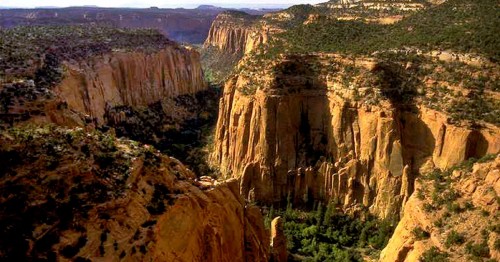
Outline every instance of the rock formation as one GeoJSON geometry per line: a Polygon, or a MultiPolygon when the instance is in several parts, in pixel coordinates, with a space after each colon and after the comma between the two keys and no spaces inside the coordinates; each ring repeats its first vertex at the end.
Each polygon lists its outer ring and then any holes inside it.
{"type": "Polygon", "coordinates": [[[104,124],[104,114],[108,108],[124,105],[133,106],[146,106],[166,98],[187,94],[192,94],[206,89],[207,85],[204,81],[198,53],[190,50],[175,46],[171,46],[154,53],[144,53],[140,52],[130,53],[115,52],[76,63],[66,62],[67,71],[61,83],[56,87],[55,92],[67,103],[69,108],[96,119],[98,124],[104,124]]]}
{"type": "MultiPolygon", "coordinates": [[[[113,8],[87,7],[71,7],[69,8],[46,8],[24,9],[4,9],[0,10],[0,28],[8,28],[21,25],[46,25],[50,20],[50,24],[57,24],[62,25],[73,24],[90,23],[106,25],[111,25],[123,28],[156,28],[166,36],[178,42],[196,44],[201,44],[206,38],[211,25],[218,14],[226,9],[217,7],[211,8],[184,9],[152,8],[136,9],[138,8],[113,8]]],[[[256,10],[246,9],[245,11],[255,14],[261,14],[269,10],[256,10]]]]}
{"type": "Polygon", "coordinates": [[[500,194],[500,156],[495,157],[497,158],[485,163],[475,164],[471,171],[458,169],[450,173],[451,183],[450,188],[440,194],[434,181],[429,181],[423,178],[416,183],[416,194],[412,195],[404,208],[403,216],[388,244],[381,254],[380,261],[417,261],[424,253],[432,248],[436,248],[441,253],[446,253],[450,261],[471,261],[473,257],[478,255],[495,260],[500,260],[500,254],[494,243],[499,243],[498,216],[499,204],[497,199],[500,194]],[[466,250],[469,243],[473,245],[481,245],[485,251],[478,254],[466,250]],[[436,200],[442,196],[447,196],[447,207],[440,207],[436,200]],[[419,228],[424,234],[417,234],[419,228]],[[450,199],[450,193],[454,195],[450,199]]]}
{"type": "MultiPolygon", "coordinates": [[[[335,56],[314,56],[287,57],[270,66],[270,70],[260,68],[250,72],[244,71],[227,82],[221,102],[215,137],[215,147],[212,160],[226,176],[240,178],[242,192],[246,198],[250,192],[254,192],[256,201],[270,204],[284,201],[289,194],[295,203],[311,203],[316,200],[336,200],[347,210],[354,205],[364,205],[380,217],[397,217],[404,203],[413,192],[414,180],[417,174],[435,167],[447,168],[471,157],[479,157],[487,153],[497,153],[500,149],[500,130],[495,126],[486,124],[481,129],[449,124],[446,115],[421,105],[400,106],[397,102],[386,99],[375,104],[359,101],[359,96],[368,99],[368,93],[376,91],[369,87],[359,94],[333,79],[343,73],[331,67],[345,67],[345,61],[335,56]]],[[[377,61],[358,59],[356,64],[368,71],[378,70],[377,61]]]]}
{"type": "Polygon", "coordinates": [[[239,193],[239,186],[237,180],[231,180],[206,187],[197,182],[193,173],[177,160],[163,155],[153,149],[128,140],[118,140],[109,135],[96,132],[88,133],[82,129],[39,128],[2,132],[0,136],[1,174],[0,186],[5,189],[0,201],[2,232],[0,255],[8,260],[53,258],[64,261],[88,259],[92,260],[159,261],[268,261],[269,241],[259,209],[245,204],[239,193]],[[23,135],[31,136],[32,140],[22,140],[23,135]]]}
{"type": "Polygon", "coordinates": [[[272,220],[271,225],[271,251],[272,261],[277,262],[286,262],[288,257],[287,250],[286,236],[285,236],[283,228],[283,220],[281,217],[277,217],[272,220]]]}
{"type": "Polygon", "coordinates": [[[270,33],[272,31],[271,27],[255,23],[259,17],[240,12],[232,11],[227,11],[218,15],[212,24],[207,38],[204,44],[204,48],[215,47],[220,51],[240,56],[249,53],[260,45],[269,41],[270,33]]]}

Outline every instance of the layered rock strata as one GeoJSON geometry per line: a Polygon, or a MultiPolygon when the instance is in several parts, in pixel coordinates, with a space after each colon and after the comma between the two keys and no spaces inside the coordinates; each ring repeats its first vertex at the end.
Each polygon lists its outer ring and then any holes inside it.
{"type": "Polygon", "coordinates": [[[70,109],[87,115],[94,119],[98,124],[103,124],[107,109],[122,105],[131,106],[146,106],[164,99],[187,94],[192,94],[206,89],[207,85],[204,80],[198,53],[194,51],[175,46],[169,46],[159,51],[150,53],[140,52],[115,52],[92,58],[86,61],[74,62],[67,62],[65,76],[59,85],[55,88],[55,92],[65,101],[70,109]]]}
{"type": "Polygon", "coordinates": [[[259,16],[253,16],[245,13],[232,11],[219,14],[212,24],[206,40],[204,44],[204,48],[214,47],[222,52],[228,53],[239,56],[249,53],[254,50],[260,45],[269,42],[271,27],[261,26],[254,23],[259,16]]]}
{"type": "MultiPolygon", "coordinates": [[[[435,167],[447,168],[471,157],[476,157],[500,151],[500,132],[497,126],[485,124],[481,128],[448,124],[447,115],[416,104],[402,105],[388,99],[372,104],[360,101],[358,97],[363,97],[364,93],[357,93],[344,84],[333,80],[338,69],[327,69],[332,73],[314,72],[311,60],[317,60],[317,55],[306,58],[293,58],[273,67],[274,73],[239,75],[227,81],[221,102],[215,137],[215,149],[211,159],[227,177],[238,177],[241,181],[241,190],[246,198],[268,204],[283,202],[289,195],[294,203],[311,203],[315,201],[333,200],[339,203],[346,209],[356,206],[368,207],[371,212],[381,217],[397,217],[402,207],[414,190],[414,178],[421,172],[435,167]]],[[[378,70],[375,61],[361,60],[355,63],[368,70],[378,70]]],[[[381,92],[369,87],[358,89],[367,94],[371,92],[381,92]]],[[[322,61],[332,61],[330,57],[322,61]]]]}

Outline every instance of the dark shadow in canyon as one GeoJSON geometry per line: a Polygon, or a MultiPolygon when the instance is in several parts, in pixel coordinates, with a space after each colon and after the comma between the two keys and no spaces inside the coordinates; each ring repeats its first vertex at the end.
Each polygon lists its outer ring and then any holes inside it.
{"type": "MultiPolygon", "coordinates": [[[[268,107],[271,123],[275,122],[281,124],[271,124],[269,129],[268,156],[263,164],[268,169],[252,173],[253,179],[244,178],[250,182],[244,186],[249,192],[253,189],[256,195],[263,196],[263,201],[270,199],[266,191],[267,181],[272,183],[273,192],[271,192],[275,207],[284,207],[289,203],[305,208],[313,207],[315,202],[325,200],[320,188],[316,188],[312,185],[323,185],[327,182],[322,180],[318,173],[321,163],[328,162],[333,164],[342,156],[347,156],[352,149],[354,159],[359,159],[355,148],[361,139],[360,132],[356,130],[358,118],[357,108],[352,108],[349,103],[342,104],[340,126],[332,126],[332,116],[326,81],[321,68],[321,63],[315,55],[290,55],[274,67],[274,79],[270,92],[268,107]],[[283,144],[292,140],[293,147],[284,146],[295,152],[293,168],[289,166],[290,156],[278,150],[283,144]],[[335,131],[341,141],[329,141],[335,131]],[[267,177],[265,183],[258,175],[267,177]],[[284,157],[285,161],[275,161],[284,157]],[[289,108],[287,112],[282,108],[289,108]]],[[[417,63],[404,66],[400,64],[382,60],[372,71],[376,86],[382,95],[391,105],[387,110],[381,110],[381,118],[391,118],[392,132],[389,139],[389,150],[399,150],[393,154],[402,156],[402,167],[407,165],[411,168],[407,178],[397,178],[403,174],[400,164],[387,164],[387,169],[392,172],[388,179],[393,179],[397,185],[393,187],[395,197],[400,195],[400,188],[404,179],[408,179],[405,194],[411,195],[414,190],[414,182],[421,168],[434,153],[437,142],[430,128],[421,118],[417,103],[418,88],[425,86],[418,77],[421,66],[417,63]],[[391,145],[396,141],[400,141],[401,147],[391,145]]],[[[354,203],[363,203],[375,164],[373,159],[356,163],[356,177],[335,176],[335,185],[339,187],[337,194],[342,197],[349,194],[354,203]]],[[[486,152],[487,143],[480,131],[474,130],[467,140],[467,157],[481,157],[486,152]]],[[[367,205],[371,206],[376,197],[372,188],[367,205]]],[[[394,152],[387,152],[388,156],[394,152]]]]}
{"type": "Polygon", "coordinates": [[[328,107],[326,79],[322,79],[319,70],[320,66],[320,62],[316,56],[298,56],[292,56],[275,67],[275,77],[273,89],[283,91],[290,96],[299,96],[301,100],[300,116],[298,125],[298,130],[295,141],[296,155],[296,165],[300,167],[313,166],[321,157],[326,155],[326,152],[328,143],[325,123],[331,119],[330,111],[328,107]],[[323,120],[321,127],[310,123],[314,112],[321,112],[323,120]]]}
{"type": "MultiPolygon", "coordinates": [[[[321,62],[316,55],[291,55],[274,67],[274,85],[270,88],[285,96],[284,103],[288,103],[290,107],[297,106],[301,108],[297,109],[291,108],[291,112],[283,112],[279,114],[293,114],[288,116],[294,129],[286,132],[292,132],[295,154],[294,169],[288,170],[287,164],[275,166],[272,172],[277,178],[273,178],[275,185],[279,189],[274,192],[274,199],[280,199],[280,201],[273,204],[277,207],[286,207],[289,202],[293,202],[296,207],[311,208],[318,199],[313,192],[308,192],[307,181],[314,178],[307,177],[305,173],[306,168],[310,167],[317,169],[320,162],[324,161],[332,155],[328,151],[328,127],[332,119],[328,100],[326,80],[321,74],[321,62]]],[[[281,130],[274,130],[276,138],[272,143],[276,143],[279,139],[281,130]]],[[[270,149],[276,145],[269,145],[270,149]]]]}
{"type": "MultiPolygon", "coordinates": [[[[419,170],[425,162],[425,158],[432,157],[436,146],[441,147],[439,155],[443,153],[444,140],[447,132],[447,126],[442,125],[439,136],[435,138],[427,124],[420,118],[416,100],[418,95],[417,88],[426,86],[418,77],[423,67],[416,60],[411,65],[407,63],[406,68],[399,64],[385,61],[377,65],[374,71],[378,78],[378,85],[380,86],[382,95],[389,100],[395,111],[395,121],[399,126],[403,157],[403,165],[409,165],[411,172],[409,179],[409,194],[413,193],[414,187],[414,182],[417,176],[420,175],[419,170]],[[439,145],[435,139],[442,140],[439,145]]],[[[479,131],[481,127],[474,124],[470,126],[471,132],[465,142],[466,151],[464,160],[471,158],[479,158],[483,156],[487,153],[488,143],[483,134],[479,131]]]]}
{"type": "Polygon", "coordinates": [[[211,141],[213,129],[217,121],[219,99],[221,95],[220,87],[212,86],[207,90],[191,95],[182,95],[172,99],[163,100],[142,108],[123,106],[108,108],[105,115],[108,125],[102,129],[114,128],[118,137],[125,137],[155,146],[161,152],[178,159],[191,169],[198,176],[216,176],[215,171],[207,164],[208,152],[204,148],[211,141]]]}

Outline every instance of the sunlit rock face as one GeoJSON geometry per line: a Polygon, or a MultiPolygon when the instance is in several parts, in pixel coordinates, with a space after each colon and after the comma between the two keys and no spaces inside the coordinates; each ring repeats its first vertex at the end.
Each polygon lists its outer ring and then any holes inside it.
{"type": "Polygon", "coordinates": [[[56,91],[67,103],[69,108],[88,115],[96,119],[99,124],[103,124],[103,118],[107,108],[124,105],[133,106],[146,106],[166,98],[195,93],[207,89],[207,85],[204,79],[199,59],[199,54],[195,51],[189,50],[176,46],[172,46],[153,53],[129,52],[116,52],[92,58],[88,61],[82,61],[78,63],[66,63],[67,70],[61,83],[56,87],[56,91]]]}
{"type": "MultiPolygon", "coordinates": [[[[227,82],[221,102],[215,137],[215,149],[212,155],[212,161],[226,176],[240,178],[242,194],[248,199],[268,204],[284,202],[289,196],[294,203],[312,203],[317,200],[334,200],[346,209],[354,212],[360,207],[365,207],[380,217],[398,217],[403,206],[414,190],[414,181],[416,176],[434,168],[448,168],[466,159],[500,151],[499,128],[492,125],[476,128],[449,124],[446,115],[418,104],[404,105],[388,94],[388,98],[372,104],[367,102],[370,93],[386,91],[368,87],[357,94],[343,83],[331,80],[343,73],[334,69],[322,70],[335,64],[341,68],[350,62],[334,55],[312,55],[287,58],[270,65],[271,69],[235,76],[227,82]]],[[[380,67],[375,60],[359,59],[354,63],[367,72],[367,78],[380,67]]]]}

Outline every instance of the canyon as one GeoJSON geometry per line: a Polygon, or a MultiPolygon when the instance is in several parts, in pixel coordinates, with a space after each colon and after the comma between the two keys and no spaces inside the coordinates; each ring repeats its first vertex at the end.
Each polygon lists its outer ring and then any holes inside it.
{"type": "MultiPolygon", "coordinates": [[[[277,62],[271,70],[286,68],[290,70],[276,73],[246,76],[241,74],[227,82],[221,103],[215,138],[215,149],[212,159],[220,168],[224,176],[241,178],[241,191],[247,198],[267,204],[283,202],[289,195],[295,203],[335,200],[346,209],[362,205],[382,218],[397,217],[414,189],[414,181],[418,174],[426,173],[435,168],[446,169],[472,157],[479,158],[486,154],[497,153],[500,149],[500,129],[493,125],[476,128],[448,124],[446,115],[423,106],[394,104],[389,101],[370,106],[366,101],[356,101],[355,95],[339,82],[329,80],[327,75],[312,75],[312,68],[315,60],[323,60],[319,63],[328,69],[327,62],[343,67],[342,60],[335,64],[335,57],[325,56],[290,57],[277,62]],[[262,79],[258,89],[251,96],[244,92],[253,79],[262,79]]],[[[367,89],[356,96],[365,97],[374,90],[367,89]]],[[[379,65],[374,62],[366,66],[373,72],[379,65]]],[[[352,62],[363,66],[363,60],[352,62]]]]}
{"type": "Polygon", "coordinates": [[[66,63],[66,74],[60,84],[55,87],[54,92],[65,99],[69,109],[85,114],[94,119],[98,125],[104,124],[104,116],[107,109],[119,106],[146,106],[166,98],[195,93],[205,90],[209,87],[203,78],[201,66],[198,53],[181,47],[171,46],[150,54],[144,53],[122,53],[118,52],[75,64],[66,63]]]}
{"type": "MultiPolygon", "coordinates": [[[[437,67],[429,65],[437,63],[463,63],[473,66],[467,69],[475,73],[482,67],[498,68],[495,62],[466,60],[459,59],[472,54],[453,53],[449,56],[447,51],[415,52],[426,57],[423,62],[397,62],[399,50],[391,62],[380,56],[341,55],[323,52],[296,54],[287,54],[279,49],[288,49],[291,44],[285,41],[282,46],[272,49],[288,29],[287,23],[303,23],[304,27],[322,20],[317,14],[302,15],[296,8],[264,16],[260,19],[227,13],[218,16],[205,43],[205,47],[214,47],[223,52],[234,53],[244,57],[236,67],[235,73],[227,78],[220,104],[211,163],[219,168],[223,177],[240,179],[240,191],[246,199],[264,206],[285,207],[292,204],[296,207],[310,207],[319,202],[333,203],[345,213],[358,216],[367,211],[381,219],[400,221],[392,238],[380,257],[380,261],[421,261],[422,257],[442,256],[465,261],[480,256],[470,250],[481,247],[485,250],[481,256],[496,259],[496,229],[481,229],[492,233],[481,242],[480,237],[470,241],[465,248],[453,248],[444,245],[446,234],[456,237],[456,231],[439,229],[433,224],[439,216],[429,217],[425,202],[415,200],[420,194],[422,177],[438,170],[452,170],[471,159],[494,157],[500,152],[500,130],[497,123],[474,120],[458,121],[448,112],[443,111],[444,105],[432,105],[441,99],[444,104],[459,98],[460,94],[471,94],[469,89],[440,76],[440,71],[426,72],[423,79],[418,71],[437,67]],[[430,232],[431,241],[422,241],[412,232],[421,227],[430,232]],[[445,96],[434,90],[433,83],[446,82],[445,96]],[[439,97],[432,103],[427,101],[432,96],[439,97]]],[[[473,203],[471,210],[492,210],[482,218],[478,218],[478,211],[458,211],[467,213],[456,218],[461,223],[468,221],[494,221],[497,217],[494,200],[498,192],[491,193],[497,179],[498,165],[490,159],[486,171],[474,171],[475,180],[470,181],[466,172],[462,171],[458,185],[465,183],[473,189],[467,192],[456,190],[460,204],[473,203]],[[486,174],[488,183],[481,184],[486,174]],[[476,186],[481,189],[473,195],[476,186]],[[476,200],[482,197],[489,200],[476,200]]],[[[360,4],[371,9],[385,9],[366,1],[359,3],[336,3],[320,4],[320,8],[355,8],[360,4]]],[[[428,8],[426,3],[402,3],[398,6],[391,3],[383,3],[407,12],[428,8]]],[[[477,236],[480,230],[458,225],[462,235],[477,236]]],[[[498,102],[497,90],[485,94],[498,102]]],[[[376,20],[358,13],[368,24],[376,20]]],[[[498,113],[498,103],[494,102],[493,110],[498,113]]],[[[286,40],[301,38],[293,34],[286,40]]],[[[496,77],[493,72],[485,77],[496,77]]]]}
{"type": "MultiPolygon", "coordinates": [[[[219,13],[228,9],[210,6],[202,6],[192,9],[186,9],[180,8],[176,9],[154,8],[111,8],[89,7],[47,8],[23,9],[0,9],[0,28],[9,28],[22,25],[30,26],[35,25],[51,25],[86,24],[95,23],[107,26],[114,26],[124,28],[153,28],[157,29],[169,38],[178,42],[197,44],[203,43],[213,21],[219,13]]],[[[244,9],[244,11],[257,15],[261,15],[265,13],[275,11],[272,9],[244,9]]]]}
{"type": "MultiPolygon", "coordinates": [[[[492,261],[500,259],[499,205],[500,193],[500,109],[498,52],[472,32],[455,38],[454,31],[482,26],[483,39],[492,39],[489,27],[495,22],[485,0],[473,3],[463,0],[382,2],[341,0],[313,5],[301,5],[266,14],[215,10],[206,13],[204,47],[183,46],[164,37],[173,33],[150,23],[143,14],[163,15],[164,10],[129,10],[123,12],[143,22],[117,25],[120,29],[104,29],[99,25],[88,25],[2,29],[6,37],[0,50],[0,126],[0,220],[1,225],[0,257],[9,260],[31,260],[92,261],[96,260],[161,261],[492,261]],[[140,25],[161,29],[157,31],[122,29],[140,25]],[[439,32],[425,33],[430,23],[436,23],[439,32]],[[471,22],[463,29],[463,20],[471,22]]],[[[59,19],[72,12],[93,11],[83,17],[89,21],[114,21],[118,9],[70,8],[57,11],[59,19]]],[[[55,23],[53,10],[28,15],[18,10],[25,19],[41,20],[33,23],[55,23]]],[[[189,41],[202,43],[199,31],[189,41]]],[[[181,14],[193,19],[202,14],[181,14]]],[[[10,21],[1,10],[2,21],[10,21]]],[[[175,41],[186,41],[181,34],[175,41]]]]}

